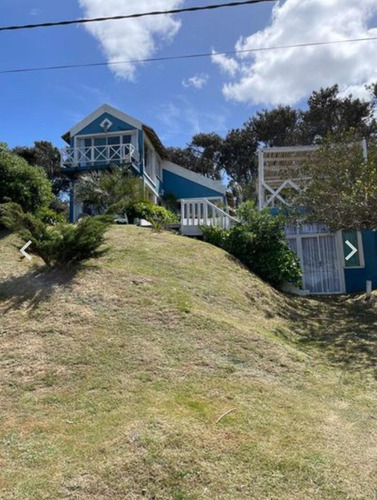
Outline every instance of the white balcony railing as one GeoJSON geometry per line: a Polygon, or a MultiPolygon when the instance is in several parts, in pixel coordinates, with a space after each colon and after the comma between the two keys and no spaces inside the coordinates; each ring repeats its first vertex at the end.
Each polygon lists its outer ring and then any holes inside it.
{"type": "Polygon", "coordinates": [[[97,146],[69,148],[69,147],[61,149],[61,167],[84,167],[99,164],[123,164],[132,163],[137,167],[139,163],[139,155],[135,147],[132,144],[97,146]]]}
{"type": "Polygon", "coordinates": [[[231,216],[206,198],[199,198],[195,199],[184,199],[180,200],[181,204],[181,233],[185,235],[201,235],[202,233],[200,226],[214,226],[219,227],[222,229],[229,229],[237,222],[236,218],[231,216]]]}

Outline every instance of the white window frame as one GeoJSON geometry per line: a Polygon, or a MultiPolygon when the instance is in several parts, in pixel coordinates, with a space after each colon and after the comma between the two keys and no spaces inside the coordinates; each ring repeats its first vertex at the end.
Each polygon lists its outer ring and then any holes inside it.
{"type": "Polygon", "coordinates": [[[113,136],[126,136],[130,135],[135,137],[131,137],[131,144],[134,146],[137,151],[139,150],[138,145],[138,131],[136,130],[133,130],[129,131],[123,131],[111,132],[105,133],[107,132],[100,133],[76,135],[74,138],[74,147],[77,148],[77,140],[80,139],[84,139],[93,138],[93,139],[106,137],[113,136]]]}
{"type": "MultiPolygon", "coordinates": [[[[341,253],[342,263],[343,267],[345,270],[352,269],[361,269],[365,268],[365,260],[364,255],[362,235],[361,231],[357,230],[356,233],[358,250],[359,252],[359,265],[357,266],[346,266],[346,262],[345,258],[349,254],[345,255],[343,242],[342,231],[338,231],[337,234],[339,241],[339,246],[341,253]]],[[[351,253],[351,248],[350,251],[351,253]]]]}
{"type": "MultiPolygon", "coordinates": [[[[338,258],[338,269],[340,285],[340,291],[336,294],[342,294],[346,292],[345,274],[344,272],[345,266],[344,268],[343,251],[343,244],[341,235],[340,231],[333,233],[329,231],[321,233],[311,233],[299,234],[299,226],[296,226],[296,234],[290,234],[285,236],[286,240],[292,239],[296,240],[297,255],[299,259],[301,268],[302,270],[303,267],[302,239],[310,237],[322,237],[335,236],[335,242],[338,258]]],[[[320,293],[316,293],[313,295],[328,295],[328,292],[321,292],[320,293]]],[[[347,269],[352,269],[348,267],[347,269]]]]}

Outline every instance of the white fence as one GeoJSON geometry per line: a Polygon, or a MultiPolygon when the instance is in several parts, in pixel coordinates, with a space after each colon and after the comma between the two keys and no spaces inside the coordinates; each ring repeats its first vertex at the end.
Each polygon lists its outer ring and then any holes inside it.
{"type": "Polygon", "coordinates": [[[237,219],[231,216],[206,198],[198,198],[194,199],[184,199],[180,200],[181,204],[181,233],[185,235],[197,236],[202,234],[200,227],[203,226],[215,226],[224,229],[229,229],[233,224],[237,222],[237,219]]]}

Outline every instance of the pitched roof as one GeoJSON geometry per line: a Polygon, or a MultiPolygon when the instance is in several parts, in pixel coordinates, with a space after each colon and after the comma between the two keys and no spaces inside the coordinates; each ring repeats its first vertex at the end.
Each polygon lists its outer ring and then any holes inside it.
{"type": "Polygon", "coordinates": [[[162,159],[166,159],[167,155],[166,150],[154,129],[148,126],[131,116],[107,104],[104,104],[98,108],[74,126],[62,136],[63,140],[70,144],[70,138],[88,125],[93,121],[104,113],[108,113],[117,118],[131,125],[140,130],[144,131],[156,149],[162,159]]]}

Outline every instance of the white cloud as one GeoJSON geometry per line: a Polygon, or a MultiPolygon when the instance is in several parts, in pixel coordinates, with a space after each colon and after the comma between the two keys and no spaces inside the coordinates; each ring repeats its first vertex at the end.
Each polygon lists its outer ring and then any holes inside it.
{"type": "Polygon", "coordinates": [[[29,13],[31,17],[32,16],[39,16],[41,14],[42,10],[37,8],[32,8],[29,13]]]}
{"type": "Polygon", "coordinates": [[[188,88],[192,87],[196,89],[201,89],[207,84],[209,79],[209,75],[205,74],[201,74],[203,75],[196,75],[187,79],[184,79],[182,82],[183,87],[188,88]]]}
{"type": "Polygon", "coordinates": [[[234,77],[238,71],[240,67],[238,62],[234,58],[228,57],[223,54],[216,53],[216,51],[212,50],[212,55],[211,59],[213,63],[217,64],[222,72],[230,76],[230,77],[234,77]]]}
{"type": "MultiPolygon", "coordinates": [[[[364,85],[377,79],[377,65],[375,64],[376,42],[357,42],[323,46],[285,49],[245,54],[238,54],[236,58],[221,59],[215,55],[212,60],[225,70],[229,67],[228,74],[233,77],[237,75],[238,79],[224,84],[223,93],[228,99],[256,104],[268,104],[275,105],[279,103],[293,104],[305,97],[313,90],[338,83],[342,92],[346,94],[351,92],[358,96],[365,96],[364,85]]],[[[239,39],[235,47],[239,50],[297,44],[308,42],[339,40],[377,36],[377,28],[368,26],[377,12],[377,0],[363,0],[359,2],[352,0],[287,0],[283,3],[279,2],[274,8],[270,25],[248,37],[239,39]]]]}
{"type": "MultiPolygon", "coordinates": [[[[114,62],[126,60],[145,59],[153,56],[162,42],[168,42],[172,40],[181,26],[181,22],[166,15],[141,18],[85,24],[86,29],[99,41],[102,49],[109,62],[114,62]]],[[[126,2],[122,0],[79,0],[79,4],[84,10],[86,17],[97,17],[110,16],[160,10],[167,10],[177,8],[183,4],[183,0],[139,0],[135,2],[126,2]]],[[[119,77],[131,80],[135,78],[136,70],[136,64],[123,64],[109,67],[119,77]]]]}

